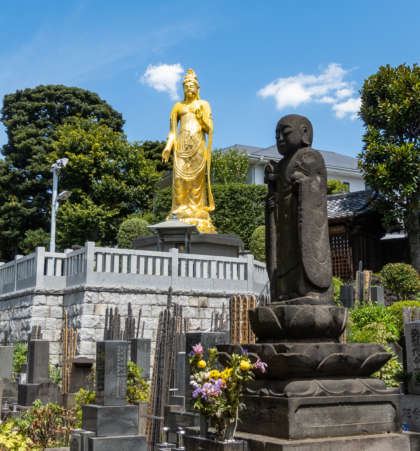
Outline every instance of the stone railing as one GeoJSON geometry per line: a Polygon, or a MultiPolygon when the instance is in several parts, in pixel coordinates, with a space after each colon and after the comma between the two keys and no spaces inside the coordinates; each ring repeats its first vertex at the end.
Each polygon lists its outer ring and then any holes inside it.
{"type": "Polygon", "coordinates": [[[41,289],[62,289],[79,285],[110,287],[155,288],[164,290],[171,287],[175,290],[194,289],[198,291],[248,292],[259,293],[267,282],[267,275],[264,264],[254,260],[252,255],[237,258],[178,253],[178,249],[172,249],[168,252],[122,249],[102,247],[96,247],[94,243],[89,242],[81,249],[59,253],[46,252],[43,247],[37,248],[35,253],[25,256],[17,256],[13,261],[0,265],[0,295],[32,288],[41,289]]]}

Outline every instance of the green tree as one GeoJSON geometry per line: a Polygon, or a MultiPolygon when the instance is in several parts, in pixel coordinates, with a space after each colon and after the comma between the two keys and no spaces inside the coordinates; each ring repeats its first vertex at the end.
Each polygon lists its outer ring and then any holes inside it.
{"type": "Polygon", "coordinates": [[[416,63],[411,67],[404,64],[397,67],[381,66],[377,72],[365,80],[361,93],[361,102],[360,116],[364,122],[366,130],[363,137],[364,148],[359,157],[359,164],[368,185],[380,192],[382,197],[382,209],[388,222],[397,220],[403,223],[408,234],[411,262],[418,272],[420,268],[420,68],[416,63]]]}
{"type": "Polygon", "coordinates": [[[339,180],[333,179],[327,181],[327,193],[328,195],[345,193],[349,191],[348,185],[346,185],[339,180]]]}
{"type": "Polygon", "coordinates": [[[234,148],[225,151],[219,150],[215,150],[212,152],[211,167],[211,179],[213,184],[222,184],[245,183],[248,175],[249,163],[248,157],[245,151],[240,151],[234,148]]]}
{"type": "Polygon", "coordinates": [[[50,156],[53,150],[53,144],[56,138],[58,125],[63,124],[66,118],[76,115],[101,121],[116,132],[121,132],[124,122],[121,115],[110,106],[95,93],[78,88],[59,85],[48,85],[19,91],[5,96],[1,113],[1,120],[6,128],[8,142],[3,147],[2,152],[5,159],[0,166],[0,247],[3,259],[12,259],[17,252],[22,251],[22,242],[25,231],[41,229],[49,230],[52,176],[50,170],[51,160],[50,156]]]}
{"type": "Polygon", "coordinates": [[[145,140],[147,141],[142,141],[138,143],[143,150],[145,156],[148,160],[152,160],[156,162],[156,167],[159,172],[164,172],[172,170],[172,160],[169,160],[166,164],[162,160],[162,153],[165,146],[165,141],[155,141],[145,140]]]}
{"type": "Polygon", "coordinates": [[[94,119],[75,117],[69,119],[57,128],[58,135],[50,155],[50,161],[65,157],[69,159],[67,166],[60,172],[60,189],[72,191],[71,197],[61,205],[57,217],[58,242],[61,247],[69,247],[74,244],[83,244],[86,240],[94,241],[102,245],[112,245],[116,243],[117,232],[122,221],[130,214],[150,210],[155,183],[160,176],[156,169],[156,163],[145,158],[143,149],[137,144],[130,144],[123,133],[115,131],[102,122],[98,122],[94,119]]]}

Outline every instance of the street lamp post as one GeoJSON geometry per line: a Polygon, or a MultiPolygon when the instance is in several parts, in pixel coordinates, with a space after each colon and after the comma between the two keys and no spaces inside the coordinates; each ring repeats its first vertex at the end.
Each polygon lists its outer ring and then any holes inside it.
{"type": "Polygon", "coordinates": [[[68,162],[68,158],[57,159],[51,166],[51,171],[53,174],[53,188],[52,195],[51,218],[50,241],[50,252],[55,252],[56,225],[56,213],[58,209],[59,205],[59,201],[67,199],[71,195],[71,191],[64,191],[58,195],[58,178],[60,170],[65,167],[68,162]]]}

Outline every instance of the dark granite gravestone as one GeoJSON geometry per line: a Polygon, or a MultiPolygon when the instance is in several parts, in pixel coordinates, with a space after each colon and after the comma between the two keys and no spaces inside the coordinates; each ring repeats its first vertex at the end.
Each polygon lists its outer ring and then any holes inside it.
{"type": "MultiPolygon", "coordinates": [[[[297,115],[289,115],[279,121],[276,131],[277,147],[283,158],[279,163],[271,162],[266,169],[266,181],[269,186],[266,204],[266,244],[267,266],[271,289],[271,303],[249,311],[250,324],[257,339],[257,344],[231,345],[218,345],[221,363],[226,364],[231,353],[240,355],[245,347],[252,361],[259,358],[269,366],[264,374],[257,372],[254,381],[247,384],[243,400],[247,408],[241,414],[238,430],[253,436],[249,443],[252,450],[268,449],[265,437],[274,438],[276,445],[268,445],[269,449],[278,450],[292,449],[325,451],[333,449],[357,449],[352,445],[357,441],[358,449],[384,450],[382,438],[400,430],[400,416],[399,389],[388,389],[383,381],[369,377],[383,366],[391,356],[382,345],[374,343],[340,343],[340,338],[347,324],[348,310],[334,303],[326,205],[326,170],[321,154],[312,148],[312,126],[308,119],[297,115]],[[367,434],[375,434],[378,438],[378,445],[372,445],[367,434]],[[340,437],[337,448],[331,447],[331,437],[340,437]]],[[[414,335],[418,346],[418,367],[420,372],[420,323],[414,335]]],[[[410,440],[395,433],[392,443],[410,440]]]]}
{"type": "Polygon", "coordinates": [[[142,369],[142,377],[146,380],[150,379],[150,373],[151,351],[151,340],[147,338],[136,338],[130,340],[131,346],[131,359],[138,367],[142,369]]]}
{"type": "Polygon", "coordinates": [[[70,382],[69,393],[74,393],[78,392],[82,388],[87,389],[89,386],[89,376],[94,363],[93,359],[82,357],[77,357],[72,360],[71,365],[71,375],[70,382]]]}
{"type": "Polygon", "coordinates": [[[49,342],[46,340],[40,340],[30,340],[28,346],[28,364],[27,381],[29,384],[33,384],[45,382],[49,381],[48,369],[49,359],[49,342]]]}
{"type": "Polygon", "coordinates": [[[96,403],[100,405],[109,406],[122,406],[126,405],[127,382],[127,362],[128,344],[126,341],[114,340],[97,342],[96,367],[96,403]]]}
{"type": "Polygon", "coordinates": [[[137,405],[127,405],[126,401],[127,391],[127,364],[128,342],[120,340],[105,340],[97,343],[96,362],[96,405],[83,405],[82,410],[82,431],[78,431],[72,445],[75,451],[84,451],[87,443],[86,451],[108,451],[112,450],[125,451],[133,450],[146,451],[146,437],[138,435],[139,409],[137,405]]]}
{"type": "Polygon", "coordinates": [[[420,372],[420,321],[413,321],[411,322],[404,323],[404,331],[406,347],[407,368],[407,372],[411,374],[408,384],[408,393],[411,394],[420,395],[420,372]]]}
{"type": "Polygon", "coordinates": [[[28,344],[28,358],[27,383],[18,385],[18,404],[21,406],[31,406],[36,399],[40,399],[44,403],[52,402],[57,403],[60,398],[60,390],[57,384],[49,381],[48,369],[49,359],[49,342],[46,340],[37,340],[30,340],[28,344]]]}
{"type": "Polygon", "coordinates": [[[353,308],[354,306],[354,287],[351,285],[342,285],[340,288],[340,300],[345,308],[353,308]]]}

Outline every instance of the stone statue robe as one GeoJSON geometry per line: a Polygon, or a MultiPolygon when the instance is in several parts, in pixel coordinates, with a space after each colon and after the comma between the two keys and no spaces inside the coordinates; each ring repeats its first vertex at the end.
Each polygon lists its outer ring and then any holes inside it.
{"type": "Polygon", "coordinates": [[[327,198],[326,171],[323,159],[319,152],[309,147],[304,147],[285,157],[278,163],[272,161],[266,168],[265,177],[269,189],[267,199],[266,210],[267,268],[270,280],[272,302],[293,300],[297,303],[302,302],[330,303],[332,299],[331,284],[331,258],[329,242],[327,210],[326,203],[327,198]]]}

